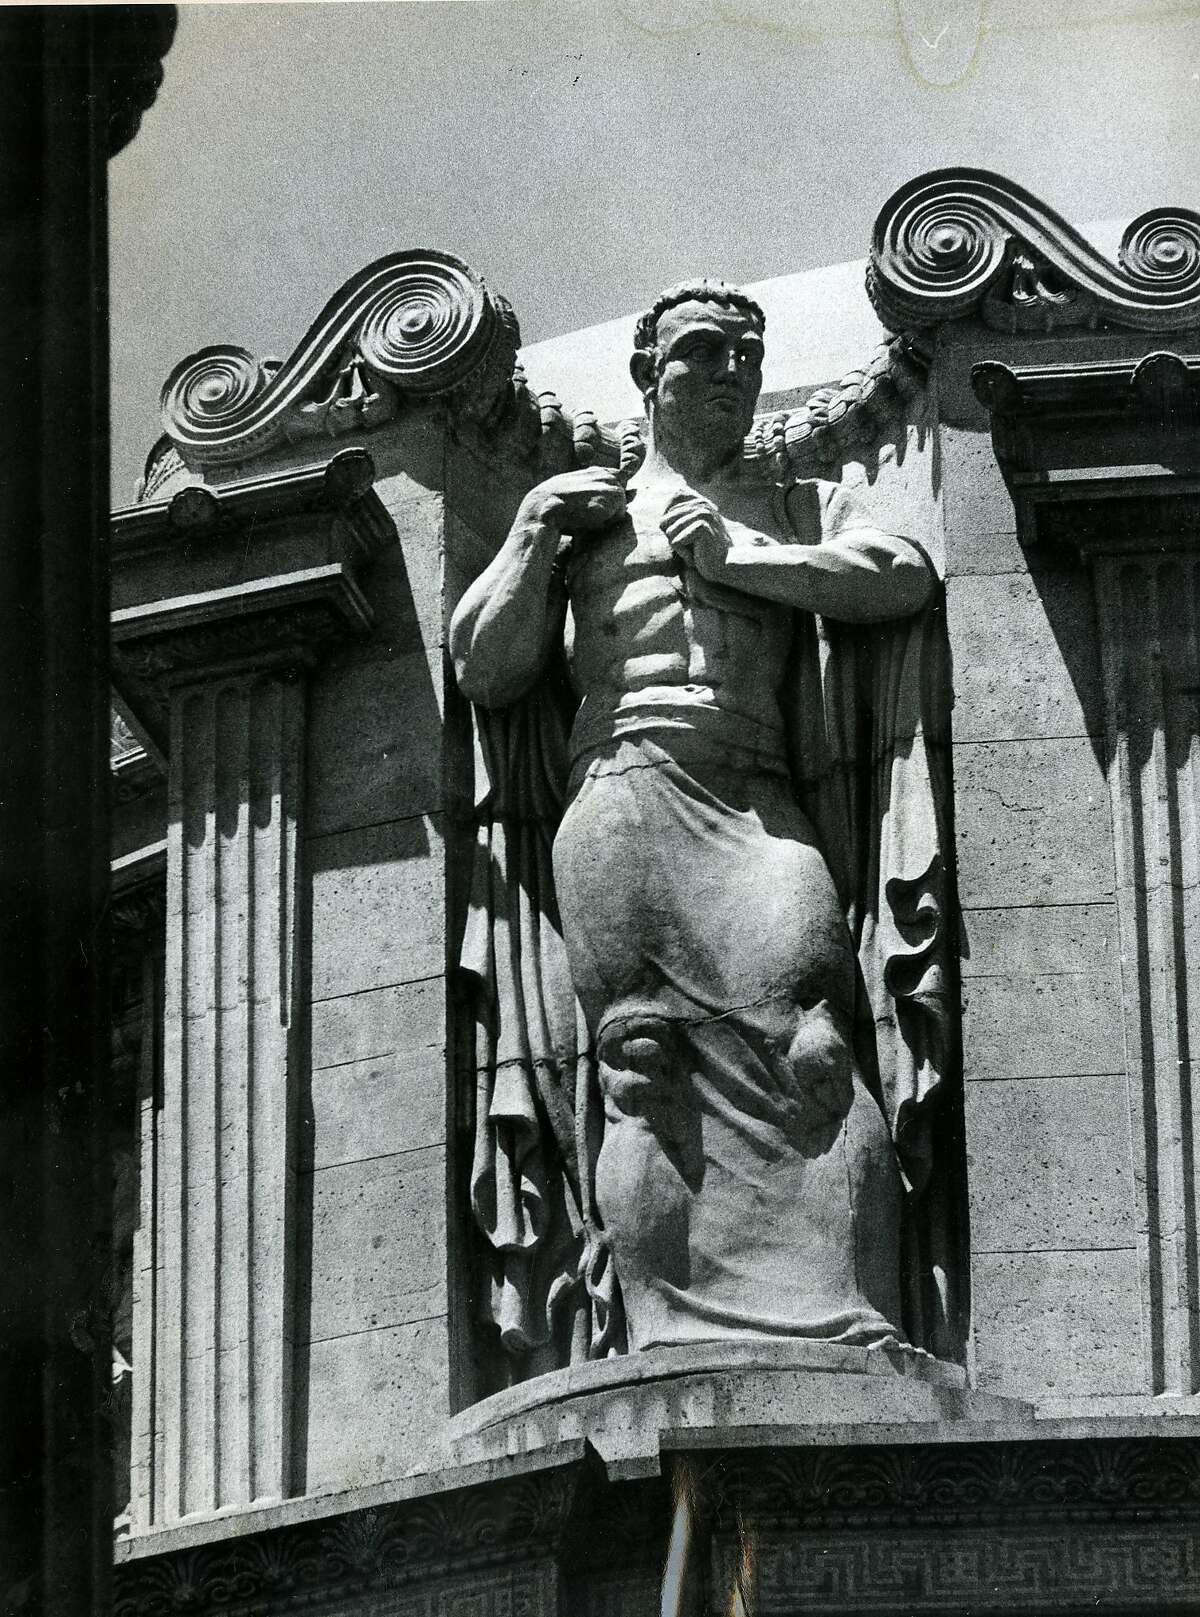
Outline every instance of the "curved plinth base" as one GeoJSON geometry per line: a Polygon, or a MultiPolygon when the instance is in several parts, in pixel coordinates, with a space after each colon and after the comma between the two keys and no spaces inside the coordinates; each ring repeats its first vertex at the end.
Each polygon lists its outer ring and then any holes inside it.
{"type": "Polygon", "coordinates": [[[535,1379],[488,1398],[454,1418],[444,1433],[452,1455],[461,1462],[525,1454],[571,1439],[586,1439],[616,1475],[656,1469],[660,1447],[702,1442],[701,1433],[719,1434],[722,1445],[795,1441],[800,1427],[808,1441],[827,1430],[831,1439],[845,1438],[847,1428],[1028,1419],[1033,1407],[1019,1400],[969,1390],[963,1368],[906,1347],[856,1348],[815,1341],[734,1341],[661,1349],[576,1366],[535,1379]]]}

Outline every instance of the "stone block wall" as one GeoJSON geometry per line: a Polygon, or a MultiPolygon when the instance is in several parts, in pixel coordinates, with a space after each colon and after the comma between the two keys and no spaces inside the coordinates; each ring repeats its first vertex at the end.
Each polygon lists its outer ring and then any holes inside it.
{"type": "MultiPolygon", "coordinates": [[[[1097,1409],[1149,1393],[1142,1331],[1135,1173],[1121,994],[1138,991],[1122,974],[1100,640],[1091,577],[1074,552],[1042,544],[1021,527],[993,449],[988,416],[969,391],[972,364],[1019,351],[1028,363],[1111,353],[1111,339],[1013,339],[972,326],[943,336],[937,366],[949,632],[953,662],[953,776],[962,942],[963,1037],[975,1372],[980,1386],[1034,1399],[1043,1410],[1097,1409]]],[[[1127,344],[1144,353],[1145,341],[1132,335],[1127,344]]]]}
{"type": "Polygon", "coordinates": [[[365,1485],[401,1473],[417,1460],[426,1433],[447,1418],[446,1091],[445,799],[442,768],[444,688],[440,588],[441,536],[440,435],[413,430],[399,447],[405,466],[375,484],[400,541],[377,559],[366,585],[376,622],[369,638],[341,649],[313,677],[308,732],[306,865],[311,885],[311,1084],[302,1120],[297,1263],[300,1286],[297,1328],[298,1403],[296,1477],[298,1491],[316,1492],[365,1485]]]}
{"type": "Polygon", "coordinates": [[[312,936],[311,1093],[301,1157],[298,1352],[297,1486],[310,1493],[360,1486],[403,1474],[424,1457],[427,1442],[473,1391],[469,1315],[473,1306],[467,1196],[454,1146],[453,1063],[448,1059],[449,1005],[465,874],[461,833],[471,802],[469,722],[445,658],[445,624],[457,593],[491,553],[527,483],[519,469],[489,464],[449,441],[440,428],[418,417],[381,449],[376,490],[400,540],[376,560],[367,587],[376,622],[369,639],[339,651],[313,677],[308,738],[308,836],[312,936]]]}

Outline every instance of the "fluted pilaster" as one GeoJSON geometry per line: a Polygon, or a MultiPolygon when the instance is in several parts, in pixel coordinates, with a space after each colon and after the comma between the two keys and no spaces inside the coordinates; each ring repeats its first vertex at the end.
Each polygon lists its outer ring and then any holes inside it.
{"type": "Polygon", "coordinates": [[[165,753],[168,767],[165,1000],[161,1098],[142,1138],[143,1197],[135,1323],[133,1531],[284,1497],[290,1492],[298,1103],[307,1068],[308,956],[303,858],[307,682],[318,657],[344,638],[367,633],[373,620],[356,572],[392,531],[371,491],[372,464],[359,451],[323,467],[243,486],[229,497],[190,488],[167,505],[136,508],[115,519],[119,606],[113,618],[117,682],[148,737],[165,753]],[[206,529],[207,544],[179,550],[179,533],[206,529]],[[160,599],[145,588],[166,577],[181,593],[160,599]],[[285,538],[290,571],[271,572],[285,538]],[[232,555],[243,577],[227,579],[232,555]],[[178,565],[162,567],[163,549],[178,565]]]}
{"type": "Polygon", "coordinates": [[[293,675],[251,673],[181,685],[172,691],[168,908],[163,1113],[154,1214],[158,1253],[155,1384],[141,1392],[155,1404],[153,1477],[141,1479],[139,1526],[288,1493],[295,1115],[298,1066],[297,886],[302,812],[303,682],[293,675]]]}
{"type": "Polygon", "coordinates": [[[1200,693],[1200,563],[1184,555],[1097,556],[1093,574],[1102,638],[1109,764],[1122,951],[1127,971],[1125,1034],[1128,1068],[1137,1080],[1130,1088],[1134,1158],[1139,1200],[1138,1236],[1149,1391],[1187,1395],[1200,1390],[1200,1249],[1198,1245],[1197,1198],[1200,1182],[1195,1036],[1200,1030],[1200,983],[1194,963],[1200,956],[1200,736],[1197,725],[1197,697],[1200,693]]]}

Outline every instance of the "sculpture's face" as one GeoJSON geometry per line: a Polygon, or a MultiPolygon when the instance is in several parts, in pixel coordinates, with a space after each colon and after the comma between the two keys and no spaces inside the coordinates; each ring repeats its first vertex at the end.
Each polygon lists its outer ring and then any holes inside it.
{"type": "Polygon", "coordinates": [[[751,317],[744,310],[707,301],[687,301],[665,311],[658,321],[656,339],[658,362],[653,401],[657,417],[675,435],[716,448],[737,449],[750,429],[762,381],[763,341],[751,317]]]}

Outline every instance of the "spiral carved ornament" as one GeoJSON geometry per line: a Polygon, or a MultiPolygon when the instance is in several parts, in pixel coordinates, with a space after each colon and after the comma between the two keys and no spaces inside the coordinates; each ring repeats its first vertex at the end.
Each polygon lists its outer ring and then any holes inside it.
{"type": "Polygon", "coordinates": [[[354,276],[328,303],[292,356],[282,364],[257,360],[242,347],[207,347],[181,362],[168,377],[160,397],[164,430],[189,465],[220,464],[252,458],[287,437],[298,412],[329,386],[330,373],[351,354],[371,383],[419,400],[474,391],[487,396],[468,401],[473,414],[481,414],[510,382],[520,337],[515,319],[504,300],[494,297],[473,270],[452,255],[426,249],[388,255],[354,276]]]}
{"type": "Polygon", "coordinates": [[[899,189],[884,206],[875,223],[867,275],[867,290],[883,322],[894,331],[931,326],[975,313],[1016,261],[1043,266],[1060,290],[1052,300],[1059,307],[1055,323],[1065,323],[1062,310],[1073,305],[1076,319],[1146,330],[1180,329],[1200,324],[1200,215],[1185,209],[1157,209],[1138,218],[1125,232],[1116,266],[1107,260],[1073,227],[1021,187],[984,170],[948,169],[926,174],[899,189]]]}

